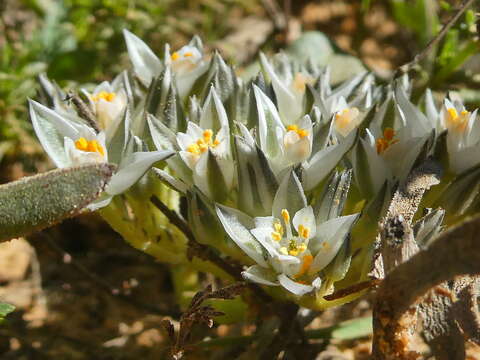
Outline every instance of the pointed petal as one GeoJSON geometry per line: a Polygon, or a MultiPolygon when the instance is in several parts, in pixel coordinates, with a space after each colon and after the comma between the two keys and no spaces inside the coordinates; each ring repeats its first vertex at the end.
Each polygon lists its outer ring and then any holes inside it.
{"type": "Polygon", "coordinates": [[[359,217],[359,213],[351,215],[339,217],[317,225],[317,235],[315,241],[311,240],[309,244],[311,251],[315,256],[312,265],[309,270],[309,274],[313,274],[321,270],[331,262],[338,252],[346,238],[349,234],[353,226],[359,217]]]}
{"type": "Polygon", "coordinates": [[[132,153],[129,158],[125,160],[126,165],[122,165],[118,172],[114,174],[105,191],[111,195],[117,195],[125,191],[139,180],[149,169],[154,163],[165,159],[173,155],[175,153],[169,150],[163,150],[165,151],[141,152],[132,153]]]}
{"type": "Polygon", "coordinates": [[[64,148],[64,137],[67,137],[77,141],[79,134],[78,130],[66,120],[56,113],[39,103],[29,99],[29,111],[31,120],[36,134],[40,142],[47,153],[54,162],[58,168],[65,167],[70,165],[69,161],[64,148]]]}
{"type": "Polygon", "coordinates": [[[268,267],[268,265],[264,258],[264,252],[261,245],[258,242],[253,236],[241,220],[242,217],[249,219],[249,217],[235,209],[216,204],[216,213],[225,230],[232,240],[251,258],[258,264],[263,267],[268,267]]]}
{"type": "Polygon", "coordinates": [[[247,280],[260,284],[264,285],[277,286],[279,285],[277,281],[275,273],[269,269],[264,268],[257,265],[253,265],[246,270],[242,272],[242,276],[247,280]]]}
{"type": "Polygon", "coordinates": [[[308,206],[296,212],[293,218],[292,222],[297,233],[300,225],[302,225],[309,230],[309,234],[307,238],[313,238],[316,233],[316,223],[314,214],[312,206],[308,206]]]}
{"type": "Polygon", "coordinates": [[[282,287],[283,287],[292,293],[298,296],[302,296],[310,292],[314,289],[312,286],[302,284],[294,281],[284,274],[280,274],[277,279],[282,287]]]}

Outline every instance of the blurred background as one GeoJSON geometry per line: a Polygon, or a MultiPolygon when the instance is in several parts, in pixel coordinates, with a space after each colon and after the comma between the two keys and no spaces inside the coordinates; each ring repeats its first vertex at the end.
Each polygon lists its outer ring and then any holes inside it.
{"type": "MultiPolygon", "coordinates": [[[[342,0],[322,1],[287,0],[0,0],[0,183],[53,168],[33,135],[26,108],[26,98],[36,96],[38,75],[44,71],[64,88],[109,80],[129,65],[121,29],[128,29],[144,40],[159,55],[167,41],[173,49],[181,48],[195,33],[200,36],[209,50],[218,49],[227,61],[235,65],[239,74],[247,78],[257,71],[256,59],[259,51],[274,53],[282,49],[301,59],[309,58],[321,65],[332,65],[333,81],[339,81],[364,70],[374,71],[380,81],[388,81],[397,67],[411,60],[455,12],[461,1],[407,0],[342,0]]],[[[5,359],[158,359],[164,354],[163,335],[158,325],[163,316],[178,317],[179,311],[172,296],[170,280],[160,264],[126,245],[109,227],[93,214],[66,221],[51,230],[52,237],[32,236],[29,243],[20,240],[0,245],[0,299],[16,304],[17,310],[0,328],[0,358],[5,359]]],[[[466,12],[424,62],[422,71],[416,74],[418,88],[430,87],[438,92],[453,90],[460,92],[469,106],[480,106],[480,62],[476,8],[466,12]]],[[[367,310],[364,303],[359,302],[323,320],[325,325],[367,310]]],[[[368,339],[346,344],[351,359],[368,353],[368,339]]],[[[212,330],[213,335],[249,333],[248,327],[235,329],[222,325],[212,330]]],[[[208,349],[198,350],[198,358],[210,358],[208,349]]]]}

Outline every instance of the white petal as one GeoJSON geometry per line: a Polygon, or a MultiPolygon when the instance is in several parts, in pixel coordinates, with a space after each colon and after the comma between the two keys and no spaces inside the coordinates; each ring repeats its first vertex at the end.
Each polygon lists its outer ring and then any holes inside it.
{"type": "Polygon", "coordinates": [[[308,273],[313,274],[321,270],[330,263],[338,252],[354,224],[359,217],[358,213],[353,215],[343,216],[329,220],[317,226],[317,233],[316,238],[311,240],[309,244],[311,251],[315,256],[308,273]]]}
{"type": "Polygon", "coordinates": [[[314,237],[316,233],[316,223],[314,214],[312,206],[308,206],[296,212],[293,218],[292,222],[296,231],[298,232],[299,225],[303,225],[304,227],[309,229],[309,239],[314,237]]]}
{"type": "Polygon", "coordinates": [[[273,159],[281,154],[281,146],[279,142],[278,131],[284,131],[284,127],[280,119],[277,109],[270,99],[255,85],[253,86],[255,99],[257,107],[258,121],[258,134],[260,146],[269,159],[273,159]]]}
{"type": "Polygon", "coordinates": [[[106,192],[112,195],[117,195],[125,191],[139,180],[149,169],[154,163],[165,159],[173,155],[175,152],[168,150],[162,150],[164,151],[144,152],[140,152],[132,153],[129,158],[125,160],[126,165],[121,165],[120,169],[113,175],[106,189],[106,192]]]}
{"type": "Polygon", "coordinates": [[[265,248],[271,257],[274,257],[279,255],[274,245],[272,240],[271,235],[274,230],[272,228],[264,227],[258,227],[260,228],[255,228],[250,230],[251,232],[262,246],[265,248]]]}
{"type": "Polygon", "coordinates": [[[241,217],[247,218],[249,217],[235,209],[220,205],[216,205],[216,213],[225,230],[232,240],[251,258],[258,264],[263,267],[269,267],[263,256],[263,251],[261,246],[253,236],[241,220],[241,217]]]}
{"type": "Polygon", "coordinates": [[[312,286],[305,285],[294,281],[284,274],[280,274],[279,276],[278,274],[278,280],[283,287],[292,293],[298,296],[302,296],[310,292],[314,289],[312,286]]]}
{"type": "Polygon", "coordinates": [[[64,137],[67,137],[76,140],[79,136],[78,130],[66,120],[48,108],[32,100],[29,100],[29,111],[31,120],[36,134],[40,142],[45,150],[57,167],[65,167],[71,165],[66,154],[64,146],[64,137]]]}
{"type": "Polygon", "coordinates": [[[261,267],[257,265],[253,265],[246,270],[242,272],[242,276],[247,280],[264,285],[277,286],[279,285],[276,278],[275,274],[271,270],[261,267]]]}
{"type": "Polygon", "coordinates": [[[275,222],[275,218],[271,216],[266,216],[268,217],[255,217],[254,219],[254,223],[256,228],[261,227],[268,227],[273,228],[274,222],[275,222]]]}

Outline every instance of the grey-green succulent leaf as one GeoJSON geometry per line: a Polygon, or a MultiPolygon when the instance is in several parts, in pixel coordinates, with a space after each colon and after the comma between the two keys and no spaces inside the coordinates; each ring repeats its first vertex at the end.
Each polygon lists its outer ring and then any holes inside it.
{"type": "Polygon", "coordinates": [[[89,204],[99,196],[112,176],[115,166],[110,164],[91,164],[68,168],[53,170],[46,173],[24,178],[20,180],[0,186],[0,241],[22,236],[55,224],[66,218],[72,217],[78,214],[89,204]]]}
{"type": "Polygon", "coordinates": [[[428,247],[431,242],[435,239],[436,235],[440,233],[442,229],[442,224],[445,214],[445,210],[438,208],[430,212],[416,222],[413,228],[414,232],[414,237],[419,246],[424,247],[428,247]]]}
{"type": "Polygon", "coordinates": [[[352,170],[347,170],[340,173],[336,172],[331,176],[321,195],[315,204],[314,208],[314,212],[317,220],[322,222],[341,216],[346,200],[352,176],[352,170]]]}

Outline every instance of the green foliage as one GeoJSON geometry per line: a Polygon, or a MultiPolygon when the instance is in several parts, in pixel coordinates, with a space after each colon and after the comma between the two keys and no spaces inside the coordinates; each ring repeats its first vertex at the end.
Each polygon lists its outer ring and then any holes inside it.
{"type": "Polygon", "coordinates": [[[3,322],[5,317],[9,314],[15,310],[15,306],[12,305],[7,303],[0,302],[0,323],[2,323],[3,322]]]}

